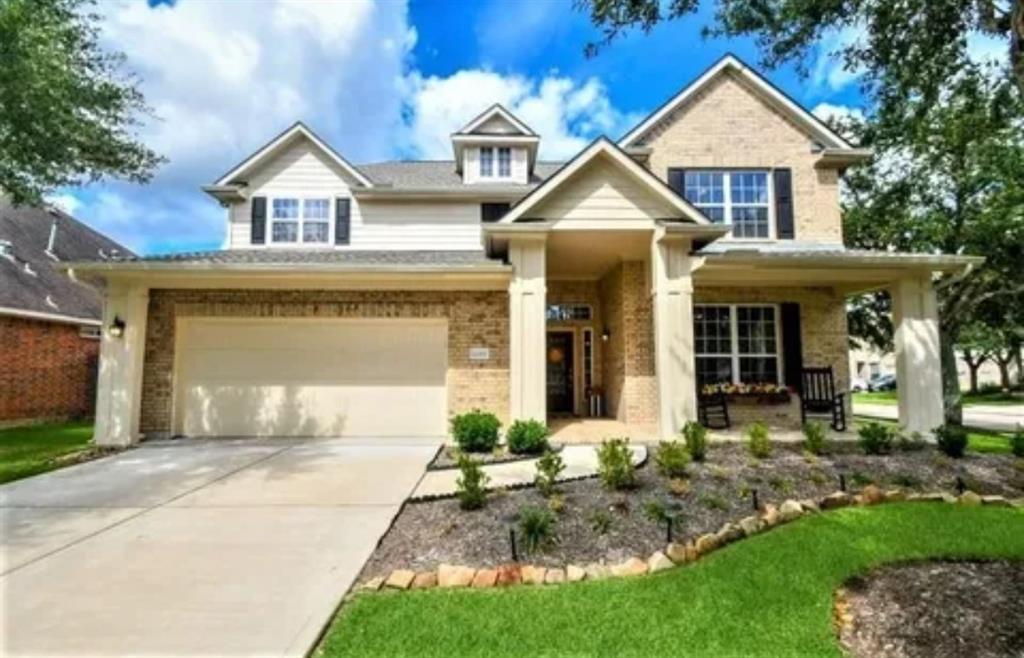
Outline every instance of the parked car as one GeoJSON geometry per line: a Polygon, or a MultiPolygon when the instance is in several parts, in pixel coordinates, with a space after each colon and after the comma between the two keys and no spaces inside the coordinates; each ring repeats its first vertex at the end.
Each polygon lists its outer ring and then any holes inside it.
{"type": "Polygon", "coordinates": [[[880,375],[873,378],[868,382],[868,390],[873,392],[880,391],[895,390],[897,386],[896,377],[895,375],[880,375]]]}
{"type": "Polygon", "coordinates": [[[851,377],[850,390],[853,392],[860,392],[868,390],[868,382],[863,378],[854,376],[851,377]]]}

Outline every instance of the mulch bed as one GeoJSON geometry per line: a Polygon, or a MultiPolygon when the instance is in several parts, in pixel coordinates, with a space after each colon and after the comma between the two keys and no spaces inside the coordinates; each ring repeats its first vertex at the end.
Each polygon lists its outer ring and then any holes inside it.
{"type": "MultiPolygon", "coordinates": [[[[484,464],[495,464],[535,459],[541,455],[533,454],[517,454],[509,452],[504,446],[500,446],[491,452],[479,453],[466,453],[472,458],[484,464]]],[[[457,468],[457,463],[459,451],[456,446],[444,445],[427,467],[427,470],[440,470],[457,468]]],[[[564,446],[559,444],[549,446],[553,452],[560,452],[564,446]]]]}
{"type": "MultiPolygon", "coordinates": [[[[962,460],[951,460],[932,448],[883,456],[865,456],[853,445],[834,445],[830,455],[817,458],[805,456],[799,446],[775,444],[772,457],[760,461],[752,459],[743,444],[713,444],[704,463],[690,464],[690,492],[678,497],[669,491],[669,481],[657,473],[652,460],[638,471],[639,487],[627,492],[608,492],[595,477],[561,484],[564,507],[557,515],[558,544],[541,553],[520,558],[535,564],[555,566],[603,561],[614,564],[634,556],[645,557],[666,545],[665,527],[648,519],[643,510],[648,501],[660,501],[680,518],[675,530],[676,541],[694,538],[753,513],[751,491],[756,488],[760,502],[821,497],[837,490],[839,469],[845,474],[849,491],[855,491],[872,482],[883,488],[899,487],[909,490],[955,492],[957,476],[979,494],[1024,495],[1024,472],[1011,456],[970,454],[962,460]],[[604,535],[593,529],[595,513],[611,517],[611,527],[604,535]]],[[[363,569],[360,580],[385,575],[398,568],[428,571],[443,563],[468,565],[479,568],[510,562],[509,528],[515,526],[517,514],[525,505],[545,506],[549,503],[532,486],[521,490],[493,492],[482,510],[461,511],[455,498],[407,503],[363,569]]]]}
{"type": "Polygon", "coordinates": [[[853,619],[840,629],[840,642],[855,658],[934,658],[946,656],[961,658],[1003,658],[1024,656],[1024,562],[995,561],[991,562],[930,562],[884,567],[867,576],[850,581],[840,597],[853,619]]]}

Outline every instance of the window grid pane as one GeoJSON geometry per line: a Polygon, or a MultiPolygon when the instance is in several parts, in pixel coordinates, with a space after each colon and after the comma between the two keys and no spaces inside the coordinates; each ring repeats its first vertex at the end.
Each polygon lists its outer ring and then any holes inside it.
{"type": "Polygon", "coordinates": [[[699,306],[694,308],[695,326],[695,346],[697,354],[723,354],[727,355],[732,352],[730,319],[731,309],[725,306],[699,306]]]}
{"type": "Polygon", "coordinates": [[[775,307],[742,307],[737,307],[737,327],[738,353],[742,355],[752,354],[765,355],[774,355],[777,350],[775,316],[775,307]]]}
{"type": "Polygon", "coordinates": [[[511,149],[507,147],[502,147],[498,149],[498,177],[510,177],[511,173],[511,149]]]}
{"type": "Polygon", "coordinates": [[[745,238],[769,238],[768,178],[766,172],[733,172],[730,176],[731,221],[734,227],[733,232],[734,237],[745,238]]]}
{"type": "Polygon", "coordinates": [[[303,216],[306,219],[314,219],[327,220],[329,217],[329,209],[330,203],[328,199],[304,199],[303,216]]]}
{"type": "Polygon", "coordinates": [[[329,223],[321,222],[305,222],[303,225],[303,242],[326,243],[329,239],[329,223]]]}
{"type": "Polygon", "coordinates": [[[684,197],[704,213],[713,223],[722,223],[725,219],[725,205],[724,174],[717,172],[688,172],[684,175],[684,197]]]}
{"type": "Polygon", "coordinates": [[[776,383],[778,379],[777,357],[742,357],[739,359],[740,365],[740,381],[747,384],[776,383]]]}
{"type": "Polygon", "coordinates": [[[493,161],[494,153],[492,147],[482,147],[480,150],[480,175],[483,177],[489,177],[493,176],[493,161]]]}
{"type": "Polygon", "coordinates": [[[275,198],[272,204],[272,219],[297,219],[299,215],[299,203],[298,199],[292,198],[275,198]]]}
{"type": "Polygon", "coordinates": [[[732,359],[729,357],[714,357],[698,356],[696,362],[698,386],[701,387],[708,385],[726,383],[731,383],[733,379],[732,372],[732,359]]]}
{"type": "Polygon", "coordinates": [[[273,242],[296,242],[298,237],[298,222],[281,222],[275,221],[272,226],[272,238],[273,242]]]}

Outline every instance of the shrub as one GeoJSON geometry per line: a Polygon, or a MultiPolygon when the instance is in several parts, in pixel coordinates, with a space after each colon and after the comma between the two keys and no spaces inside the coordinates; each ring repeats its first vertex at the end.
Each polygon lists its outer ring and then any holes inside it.
{"type": "Polygon", "coordinates": [[[1024,458],[1024,428],[1018,428],[1011,436],[1009,440],[1012,454],[1017,457],[1024,458]]]}
{"type": "Polygon", "coordinates": [[[669,518],[669,514],[665,505],[661,502],[657,500],[649,500],[644,505],[644,515],[651,521],[657,523],[663,523],[669,518]]]}
{"type": "Polygon", "coordinates": [[[554,494],[548,500],[548,508],[553,512],[558,514],[562,513],[565,509],[566,502],[565,497],[560,494],[554,494]]]}
{"type": "Polygon", "coordinates": [[[629,446],[628,439],[616,438],[603,441],[597,451],[599,466],[599,476],[606,487],[616,490],[628,489],[636,486],[636,475],[629,446]]]}
{"type": "Polygon", "coordinates": [[[825,426],[822,422],[811,421],[803,425],[804,443],[805,449],[813,455],[819,455],[823,454],[824,450],[826,434],[825,426]]]}
{"type": "Polygon", "coordinates": [[[892,452],[894,445],[894,431],[889,427],[876,422],[869,422],[858,428],[858,442],[862,450],[869,455],[886,455],[892,452]]]}
{"type": "Polygon", "coordinates": [[[936,440],[937,446],[942,453],[954,458],[962,458],[968,443],[968,434],[966,429],[960,425],[946,424],[933,429],[933,433],[936,440]]]}
{"type": "Polygon", "coordinates": [[[506,443],[510,452],[517,454],[540,454],[549,448],[547,437],[549,433],[547,426],[536,420],[516,420],[509,428],[506,434],[506,443]]]}
{"type": "Polygon", "coordinates": [[[555,532],[556,517],[550,510],[531,506],[524,506],[518,513],[518,524],[524,549],[528,553],[534,553],[558,542],[555,532]]]}
{"type": "Polygon", "coordinates": [[[557,477],[565,468],[564,462],[559,454],[549,450],[536,462],[536,467],[537,473],[535,479],[535,484],[542,495],[549,496],[553,494],[556,490],[557,477]]]}
{"type": "Polygon", "coordinates": [[[462,451],[471,452],[491,452],[498,443],[498,434],[501,424],[497,417],[492,413],[475,410],[454,417],[451,422],[451,427],[453,438],[462,451]]]}
{"type": "Polygon", "coordinates": [[[596,534],[605,535],[610,531],[613,523],[613,519],[612,515],[605,511],[600,509],[594,511],[589,518],[591,528],[596,534]]]}
{"type": "Polygon", "coordinates": [[[758,421],[751,424],[748,428],[748,447],[752,456],[758,459],[768,458],[771,454],[772,448],[770,440],[768,427],[763,423],[758,421]]]}
{"type": "Polygon", "coordinates": [[[691,485],[689,480],[684,478],[672,478],[669,482],[669,491],[674,495],[680,497],[684,496],[690,493],[691,489],[691,485]]]}
{"type": "Polygon", "coordinates": [[[690,455],[685,446],[677,441],[662,441],[656,451],[655,460],[658,470],[663,476],[671,478],[684,477],[687,473],[687,467],[690,461],[690,455]]]}
{"type": "Polygon", "coordinates": [[[729,509],[729,503],[722,497],[714,495],[705,495],[700,500],[701,504],[710,509],[714,510],[725,511],[729,509]]]}
{"type": "Polygon", "coordinates": [[[694,461],[702,462],[705,458],[707,450],[707,429],[698,422],[688,421],[684,426],[682,431],[687,451],[694,461]]]}
{"type": "Polygon", "coordinates": [[[900,432],[897,441],[897,446],[899,450],[906,452],[919,451],[924,449],[928,446],[926,441],[920,432],[914,431],[909,436],[900,432]]]}
{"type": "Polygon", "coordinates": [[[489,479],[481,467],[480,461],[473,459],[464,454],[459,456],[458,467],[461,473],[456,483],[456,491],[462,510],[472,510],[482,508],[486,500],[486,485],[489,479]]]}

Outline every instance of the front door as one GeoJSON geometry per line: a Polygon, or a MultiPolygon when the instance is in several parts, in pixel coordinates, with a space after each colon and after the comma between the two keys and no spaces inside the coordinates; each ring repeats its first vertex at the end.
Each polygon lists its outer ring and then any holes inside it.
{"type": "Polygon", "coordinates": [[[547,337],[547,351],[546,355],[547,371],[547,411],[551,414],[570,414],[574,412],[573,377],[573,334],[569,332],[548,332],[547,337]]]}

